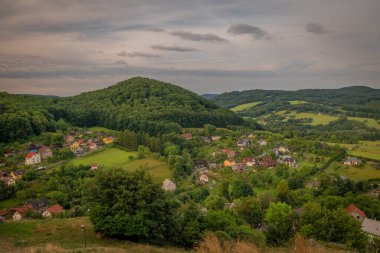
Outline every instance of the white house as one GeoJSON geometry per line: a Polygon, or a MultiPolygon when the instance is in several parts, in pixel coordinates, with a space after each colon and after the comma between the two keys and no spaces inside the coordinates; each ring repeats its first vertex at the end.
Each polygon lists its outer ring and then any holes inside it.
{"type": "Polygon", "coordinates": [[[20,212],[16,211],[13,215],[12,219],[13,217],[13,220],[22,220],[23,217],[22,216],[20,212]]]}
{"type": "Polygon", "coordinates": [[[174,191],[176,190],[176,186],[174,182],[168,179],[165,179],[163,183],[162,188],[163,189],[166,191],[174,191]]]}
{"type": "Polygon", "coordinates": [[[26,157],[25,159],[25,163],[26,165],[30,165],[37,164],[41,162],[41,157],[38,153],[34,152],[30,152],[26,157]]]}

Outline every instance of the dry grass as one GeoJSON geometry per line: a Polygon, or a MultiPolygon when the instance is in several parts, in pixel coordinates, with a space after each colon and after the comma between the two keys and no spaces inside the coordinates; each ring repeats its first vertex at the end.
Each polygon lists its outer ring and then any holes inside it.
{"type": "Polygon", "coordinates": [[[226,242],[221,242],[216,235],[211,233],[206,235],[204,239],[196,249],[196,253],[272,253],[276,252],[297,253],[338,253],[349,252],[344,250],[329,248],[325,247],[317,243],[310,240],[307,240],[300,236],[297,236],[294,243],[294,246],[290,248],[260,248],[254,244],[249,242],[239,241],[234,243],[226,242]]]}

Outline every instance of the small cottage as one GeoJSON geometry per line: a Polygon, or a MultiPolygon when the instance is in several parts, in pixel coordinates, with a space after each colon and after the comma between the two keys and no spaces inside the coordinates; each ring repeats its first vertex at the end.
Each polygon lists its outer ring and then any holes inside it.
{"type": "Polygon", "coordinates": [[[39,149],[39,153],[42,159],[48,159],[46,158],[51,157],[53,156],[52,151],[51,149],[45,146],[43,146],[43,147],[39,149]]]}
{"type": "Polygon", "coordinates": [[[356,157],[349,157],[344,161],[344,165],[358,166],[359,165],[363,162],[362,161],[356,157]]]}
{"type": "Polygon", "coordinates": [[[172,192],[176,190],[176,186],[174,182],[169,179],[165,179],[162,186],[162,189],[166,191],[172,192]]]}
{"type": "Polygon", "coordinates": [[[35,152],[31,152],[26,156],[25,160],[25,164],[28,165],[30,165],[37,164],[41,162],[41,158],[40,154],[39,154],[35,152]]]}
{"type": "Polygon", "coordinates": [[[42,214],[43,217],[48,218],[53,217],[55,214],[63,212],[64,210],[62,206],[58,204],[54,204],[56,205],[53,205],[47,208],[42,214]]]}
{"type": "Polygon", "coordinates": [[[353,218],[362,223],[363,222],[365,218],[367,218],[366,214],[360,209],[353,204],[351,204],[345,208],[346,212],[353,217],[353,218]]]}

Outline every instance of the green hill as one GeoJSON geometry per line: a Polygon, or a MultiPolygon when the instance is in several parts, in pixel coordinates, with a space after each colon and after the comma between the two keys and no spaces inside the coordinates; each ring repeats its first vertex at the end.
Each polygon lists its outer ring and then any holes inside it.
{"type": "Polygon", "coordinates": [[[122,130],[126,129],[138,132],[142,131],[154,135],[172,132],[179,132],[182,127],[201,127],[205,124],[211,124],[221,128],[230,125],[244,125],[244,120],[230,111],[221,108],[197,94],[175,85],[141,77],[136,77],[121,82],[104,89],[83,93],[75,96],[62,98],[58,97],[53,97],[22,95],[16,95],[5,93],[0,93],[0,142],[8,142],[33,135],[37,135],[46,130],[54,131],[58,120],[63,119],[75,126],[89,127],[94,126],[101,126],[116,130],[122,130]]]}

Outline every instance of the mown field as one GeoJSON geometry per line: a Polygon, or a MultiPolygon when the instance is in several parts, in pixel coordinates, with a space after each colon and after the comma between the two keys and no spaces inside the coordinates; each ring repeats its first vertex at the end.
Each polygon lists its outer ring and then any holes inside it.
{"type": "Polygon", "coordinates": [[[151,157],[147,157],[142,159],[136,159],[137,155],[137,152],[130,152],[126,151],[116,148],[105,148],[85,156],[74,159],[70,163],[77,166],[80,165],[92,165],[90,164],[95,163],[99,166],[106,168],[122,168],[128,171],[134,171],[143,167],[147,169],[149,173],[153,176],[154,180],[158,182],[162,182],[166,178],[171,178],[171,171],[168,166],[166,162],[155,159],[151,157]]]}
{"type": "Polygon", "coordinates": [[[348,152],[348,154],[352,156],[356,156],[370,159],[380,161],[380,140],[378,141],[360,141],[359,144],[358,144],[351,148],[348,152]]]}
{"type": "Polygon", "coordinates": [[[339,173],[339,174],[355,181],[359,181],[363,180],[363,181],[371,179],[379,179],[380,182],[380,170],[376,169],[375,165],[373,162],[369,162],[361,166],[351,166],[343,165],[343,162],[336,162],[329,166],[329,167],[326,172],[333,173],[339,173]]]}
{"type": "Polygon", "coordinates": [[[251,108],[263,102],[260,101],[258,102],[253,102],[239,105],[230,109],[231,110],[235,112],[244,110],[245,109],[251,108]]]}

